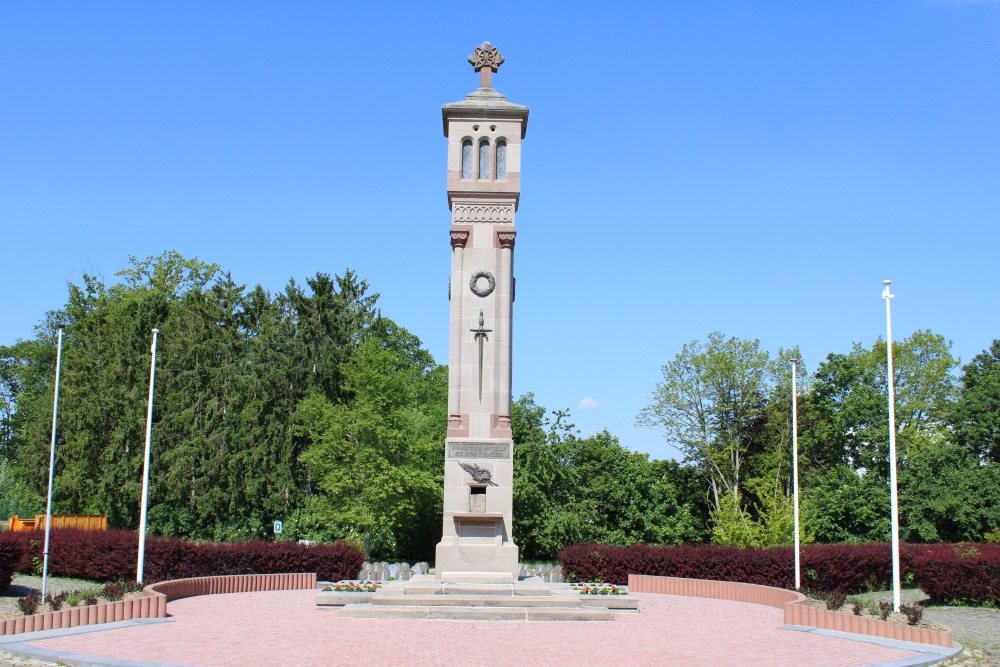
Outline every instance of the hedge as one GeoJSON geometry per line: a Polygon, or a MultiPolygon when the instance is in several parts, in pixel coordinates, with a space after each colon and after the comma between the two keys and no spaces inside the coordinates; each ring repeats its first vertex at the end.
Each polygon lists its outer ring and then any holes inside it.
{"type": "MultiPolygon", "coordinates": [[[[256,541],[221,544],[191,542],[179,539],[149,536],[146,540],[144,580],[148,583],[181,578],[236,574],[257,574],[299,572],[315,572],[320,580],[335,580],[355,578],[360,571],[364,558],[363,553],[351,545],[341,542],[328,545],[303,546],[289,541],[272,542],[256,541]]],[[[49,571],[50,575],[104,581],[135,579],[136,574],[138,543],[138,532],[125,530],[91,531],[67,528],[53,528],[50,540],[49,571]]],[[[27,573],[34,571],[33,557],[42,557],[43,531],[3,533],[0,543],[15,543],[20,551],[14,570],[27,573]]]]}
{"type": "Polygon", "coordinates": [[[8,539],[4,539],[4,533],[0,533],[0,592],[7,592],[10,586],[12,578],[18,564],[22,561],[23,551],[22,545],[17,541],[8,539]]]}
{"type": "MultiPolygon", "coordinates": [[[[641,544],[625,547],[586,544],[567,546],[558,554],[564,573],[578,580],[598,580],[625,585],[629,573],[751,583],[789,589],[793,587],[794,557],[792,548],[752,549],[712,545],[651,546],[641,544]]],[[[968,602],[1000,601],[1000,545],[910,545],[901,546],[901,570],[903,575],[912,574],[914,583],[935,602],[959,601],[968,602]]],[[[815,591],[853,593],[891,588],[891,546],[885,543],[809,545],[803,547],[801,565],[803,587],[815,591]]]]}
{"type": "Polygon", "coordinates": [[[1000,545],[990,544],[964,544],[958,545],[940,544],[936,545],[914,545],[910,547],[915,584],[937,603],[955,602],[966,603],[989,602],[1000,605],[1000,545]]]}

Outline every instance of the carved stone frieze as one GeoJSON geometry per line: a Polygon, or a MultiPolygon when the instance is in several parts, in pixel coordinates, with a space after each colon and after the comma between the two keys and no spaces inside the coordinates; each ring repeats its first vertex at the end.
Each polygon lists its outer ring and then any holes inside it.
{"type": "Polygon", "coordinates": [[[470,231],[452,230],[450,233],[452,249],[458,247],[464,248],[468,242],[470,235],[470,231]]]}
{"type": "Polygon", "coordinates": [[[454,204],[453,209],[453,219],[455,223],[463,222],[486,223],[512,223],[514,219],[514,210],[513,205],[480,205],[454,204]]]}

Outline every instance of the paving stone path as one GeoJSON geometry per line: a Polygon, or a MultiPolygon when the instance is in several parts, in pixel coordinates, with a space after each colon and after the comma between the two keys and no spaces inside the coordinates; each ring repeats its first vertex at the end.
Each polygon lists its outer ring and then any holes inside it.
{"type": "MultiPolygon", "coordinates": [[[[780,613],[767,607],[681,597],[638,594],[643,600],[643,615],[622,618],[615,624],[579,624],[573,632],[582,631],[582,638],[527,638],[523,631],[541,627],[558,628],[558,633],[542,630],[542,635],[562,634],[574,624],[466,623],[444,622],[444,626],[464,627],[466,632],[447,631],[443,640],[458,643],[458,655],[435,656],[462,665],[462,642],[490,645],[541,641],[542,652],[532,661],[530,654],[506,661],[510,664],[550,664],[561,657],[580,665],[611,664],[617,662],[604,653],[601,642],[610,641],[621,649],[623,642],[649,638],[656,644],[672,637],[684,652],[674,664],[712,664],[702,646],[702,662],[697,661],[697,634],[705,629],[705,624],[723,623],[739,648],[737,664],[767,664],[768,651],[780,651],[781,656],[788,656],[783,635],[794,634],[773,629],[780,624],[780,613]],[[761,646],[759,641],[749,641],[756,632],[777,633],[778,644],[761,646]],[[655,616],[663,626],[649,623],[655,616]],[[739,636],[748,638],[745,644],[738,642],[739,636]],[[755,653],[761,662],[752,662],[755,653]]],[[[272,663],[300,666],[322,664],[317,658],[328,643],[331,630],[347,640],[333,643],[340,658],[364,653],[363,644],[377,649],[369,661],[343,661],[338,664],[376,664],[391,657],[382,652],[385,642],[377,638],[406,641],[405,621],[367,621],[337,618],[336,612],[314,610],[311,604],[312,592],[294,591],[266,594],[242,594],[194,598],[171,603],[171,612],[187,627],[210,611],[224,610],[222,623],[209,622],[196,636],[233,642],[231,661],[211,659],[205,662],[178,662],[182,664],[216,665],[241,664],[249,655],[241,650],[246,634],[227,632],[226,614],[255,615],[280,620],[291,612],[312,616],[306,623],[316,635],[299,638],[306,644],[315,645],[305,657],[272,663]]],[[[958,607],[928,607],[925,618],[954,628],[956,639],[968,647],[967,653],[940,664],[944,667],[1000,667],[1000,610],[958,607]]],[[[146,641],[128,633],[152,630],[154,626],[82,635],[95,654],[113,656],[104,649],[113,644],[121,652],[131,647],[130,658],[149,661],[159,658],[143,650],[146,641]]],[[[54,663],[19,657],[0,651],[0,667],[54,667],[54,663]]],[[[403,664],[434,664],[434,657],[422,661],[418,645],[411,653],[397,656],[403,664]]],[[[647,653],[634,656],[625,648],[634,664],[662,664],[663,654],[654,659],[647,653]]],[[[803,655],[801,664],[834,665],[865,664],[860,662],[830,662],[825,655],[815,662],[803,655]]],[[[924,598],[919,590],[903,591],[904,603],[924,598]]],[[[889,592],[875,593],[876,599],[892,599],[889,592]]],[[[261,627],[258,639],[275,630],[261,627]]],[[[61,649],[89,653],[81,647],[61,649]]],[[[28,589],[35,581],[21,581],[28,589]]],[[[184,634],[191,636],[192,628],[186,627],[184,634]]],[[[56,649],[53,643],[37,644],[56,649]]],[[[478,664],[472,656],[467,664],[478,664]]],[[[159,627],[168,628],[178,625],[174,623],[159,627]]],[[[888,658],[871,658],[870,662],[888,658]]],[[[262,659],[258,664],[271,664],[262,659]]]]}
{"type": "Polygon", "coordinates": [[[914,656],[908,651],[825,636],[780,630],[782,611],[748,603],[638,593],[643,613],[619,616],[615,622],[477,622],[339,618],[336,611],[316,610],[313,591],[280,591],[207,596],[179,600],[169,605],[175,622],[140,626],[32,642],[33,646],[76,653],[171,664],[223,667],[257,664],[277,667],[332,664],[343,665],[478,665],[488,662],[510,665],[684,665],[689,666],[731,664],[752,667],[790,664],[823,667],[852,667],[914,656]]]}

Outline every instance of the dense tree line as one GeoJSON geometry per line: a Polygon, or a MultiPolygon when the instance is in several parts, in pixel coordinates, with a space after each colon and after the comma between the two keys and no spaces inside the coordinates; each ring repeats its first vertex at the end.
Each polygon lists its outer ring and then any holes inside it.
{"type": "Polygon", "coordinates": [[[137,527],[152,327],[159,328],[149,520],[152,533],[221,540],[270,536],[271,520],[285,520],[288,538],[357,538],[377,527],[376,550],[411,549],[413,529],[406,520],[432,525],[439,506],[440,451],[427,443],[443,441],[446,377],[413,335],[381,315],[366,282],[349,270],[341,277],[318,273],[301,287],[293,281],[278,295],[236,283],[216,266],[170,254],[132,262],[111,287],[95,276],[83,275],[82,285],[70,284],[67,304],[48,315],[33,338],[0,348],[0,432],[6,489],[41,500],[47,483],[56,325],[65,324],[54,500],[56,513],[107,513],[111,527],[137,527]],[[359,483],[373,473],[415,482],[405,493],[416,511],[386,510],[391,499],[374,497],[371,484],[356,494],[359,483]],[[364,512],[351,511],[339,498],[363,504],[364,512]]]}
{"type": "MultiPolygon", "coordinates": [[[[774,359],[754,341],[744,341],[714,333],[706,343],[692,342],[663,367],[663,381],[657,385],[652,402],[637,416],[637,422],[661,430],[669,441],[680,447],[699,476],[714,542],[726,544],[769,546],[792,542],[791,359],[799,356],[797,350],[779,351],[774,359]]],[[[997,441],[1000,431],[1000,340],[955,374],[959,363],[951,354],[949,341],[929,331],[919,331],[893,346],[901,528],[901,538],[914,542],[981,540],[1000,526],[1000,464],[997,441]]],[[[826,542],[887,540],[890,533],[886,342],[879,340],[870,349],[856,344],[848,354],[830,353],[811,377],[799,363],[799,462],[805,539],[826,542]]]]}
{"type": "MultiPolygon", "coordinates": [[[[107,513],[112,527],[137,527],[150,351],[150,328],[159,328],[149,527],[156,534],[216,540],[271,536],[271,521],[284,521],[283,539],[353,539],[379,558],[431,558],[440,534],[447,373],[408,331],[383,315],[366,282],[348,269],[342,277],[318,273],[301,286],[293,280],[277,295],[237,283],[217,266],[170,253],[130,263],[114,285],[89,275],[70,287],[66,305],[48,314],[31,339],[0,347],[0,508],[41,507],[47,480],[56,323],[65,324],[54,511],[68,513],[107,513]]],[[[527,393],[513,405],[515,446],[514,535],[525,559],[550,559],[566,544],[591,541],[617,545],[698,542],[768,546],[792,541],[791,472],[791,349],[772,356],[757,343],[711,334],[705,342],[690,342],[663,369],[663,379],[636,421],[659,430],[686,455],[683,461],[656,460],[628,450],[607,430],[581,438],[567,411],[548,412],[527,393]]],[[[895,344],[902,536],[911,541],[980,540],[1000,523],[1000,340],[959,371],[945,338],[925,330],[895,344]]],[[[811,376],[799,363],[800,465],[806,538],[822,542],[884,540],[889,534],[885,342],[829,355],[811,376]]]]}

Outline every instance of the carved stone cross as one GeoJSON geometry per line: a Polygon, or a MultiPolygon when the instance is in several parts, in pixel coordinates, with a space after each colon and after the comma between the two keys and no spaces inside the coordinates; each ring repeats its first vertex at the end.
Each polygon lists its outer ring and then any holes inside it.
{"type": "Polygon", "coordinates": [[[499,53],[497,48],[486,41],[480,46],[476,47],[473,53],[469,56],[468,60],[473,66],[476,71],[480,73],[481,79],[480,88],[492,88],[491,77],[493,72],[496,72],[500,65],[504,64],[504,57],[499,53]]]}

